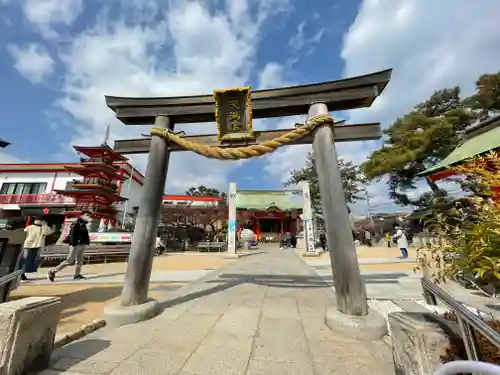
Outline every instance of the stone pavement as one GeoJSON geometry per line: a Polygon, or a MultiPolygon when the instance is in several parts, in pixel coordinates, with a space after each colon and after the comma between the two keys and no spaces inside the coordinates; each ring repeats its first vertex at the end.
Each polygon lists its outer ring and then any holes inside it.
{"type": "Polygon", "coordinates": [[[44,371],[43,375],[62,374],[102,374],[121,375],[144,374],[176,374],[187,375],[204,374],[231,375],[282,374],[318,375],[329,374],[384,375],[393,374],[391,348],[382,342],[358,342],[334,335],[324,324],[325,308],[334,305],[333,292],[295,252],[280,251],[274,248],[256,250],[254,255],[244,257],[220,270],[180,289],[163,302],[166,308],[164,313],[152,320],[116,329],[105,328],[54,352],[51,369],[44,371]]]}

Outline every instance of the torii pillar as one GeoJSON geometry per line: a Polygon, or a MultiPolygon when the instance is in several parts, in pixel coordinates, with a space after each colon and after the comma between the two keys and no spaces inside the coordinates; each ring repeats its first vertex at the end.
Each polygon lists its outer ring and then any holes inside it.
{"type": "MultiPolygon", "coordinates": [[[[326,313],[325,322],[328,327],[337,333],[357,339],[371,341],[380,339],[387,333],[387,324],[385,318],[377,312],[368,308],[365,286],[360,273],[355,244],[352,237],[351,226],[334,141],[334,137],[331,125],[325,124],[317,127],[313,134],[313,148],[323,211],[328,249],[333,277],[337,306],[329,308],[326,313]]],[[[324,103],[312,104],[308,112],[309,118],[330,113],[324,103]]]]}
{"type": "MultiPolygon", "coordinates": [[[[108,325],[119,326],[133,323],[147,319],[159,314],[162,310],[158,301],[148,298],[148,294],[154,254],[154,248],[158,230],[158,223],[168,168],[170,152],[168,142],[158,137],[153,137],[150,144],[149,155],[139,206],[127,267],[126,275],[119,303],[115,305],[109,305],[103,310],[108,325]]],[[[173,129],[174,123],[168,116],[158,115],[155,121],[155,128],[173,129]]]]}

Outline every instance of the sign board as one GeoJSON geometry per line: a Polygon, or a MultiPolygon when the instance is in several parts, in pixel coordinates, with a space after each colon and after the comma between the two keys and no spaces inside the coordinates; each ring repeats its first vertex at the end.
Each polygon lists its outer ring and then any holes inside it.
{"type": "Polygon", "coordinates": [[[312,220],[308,219],[310,220],[305,220],[305,225],[306,245],[306,251],[310,252],[314,252],[315,250],[315,246],[314,229],[312,220]]]}
{"type": "Polygon", "coordinates": [[[239,88],[219,90],[214,90],[214,95],[216,107],[215,115],[218,128],[218,139],[220,143],[248,140],[255,140],[255,136],[252,127],[252,118],[251,95],[250,86],[243,88],[239,88]]]}
{"type": "Polygon", "coordinates": [[[133,233],[117,232],[101,232],[103,233],[95,232],[89,233],[90,243],[106,243],[110,242],[115,243],[132,243],[132,237],[133,233]]]}

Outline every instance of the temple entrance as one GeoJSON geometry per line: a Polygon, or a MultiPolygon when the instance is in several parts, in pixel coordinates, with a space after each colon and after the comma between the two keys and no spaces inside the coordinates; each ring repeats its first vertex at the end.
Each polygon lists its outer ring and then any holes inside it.
{"type": "MultiPolygon", "coordinates": [[[[366,315],[368,311],[366,293],[355,254],[356,250],[352,240],[351,225],[344,194],[335,146],[335,141],[378,140],[382,136],[379,123],[348,125],[334,120],[329,112],[369,107],[390,81],[391,69],[370,74],[336,81],[252,92],[249,87],[213,91],[213,96],[207,95],[161,98],[140,98],[106,97],[106,104],[116,113],[116,117],[128,125],[141,125],[156,124],[150,133],[151,138],[115,141],[115,151],[123,154],[150,153],[130,255],[130,259],[120,302],[123,308],[133,305],[146,305],[152,310],[157,306],[147,305],[152,261],[151,245],[159,230],[153,220],[157,220],[165,187],[170,152],[181,151],[191,151],[206,157],[222,160],[239,160],[262,156],[286,145],[312,144],[322,203],[323,214],[336,288],[338,311],[348,315],[366,315]],[[253,131],[252,119],[288,116],[307,114],[307,121],[288,130],[253,131]],[[217,134],[188,136],[173,131],[176,123],[203,123],[216,120],[218,130],[217,134]]],[[[231,183],[228,198],[228,256],[236,259],[237,197],[236,185],[231,183]]],[[[302,216],[306,233],[313,235],[312,211],[310,207],[302,216]]],[[[246,212],[273,211],[276,203],[265,206],[260,205],[246,212]]],[[[307,252],[315,254],[315,248],[308,245],[307,252]]],[[[303,198],[310,201],[310,195],[308,190],[303,198]]],[[[255,217],[255,219],[269,219],[266,217],[255,217]]]]}

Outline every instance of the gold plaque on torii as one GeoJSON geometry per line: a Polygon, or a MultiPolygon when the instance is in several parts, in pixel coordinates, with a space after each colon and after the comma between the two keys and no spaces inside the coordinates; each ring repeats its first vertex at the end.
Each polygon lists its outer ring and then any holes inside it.
{"type": "Polygon", "coordinates": [[[214,90],[214,95],[216,107],[215,115],[218,128],[218,138],[219,142],[223,143],[246,140],[255,140],[255,136],[252,127],[252,119],[251,90],[249,86],[242,88],[238,88],[218,90],[214,90]]]}

